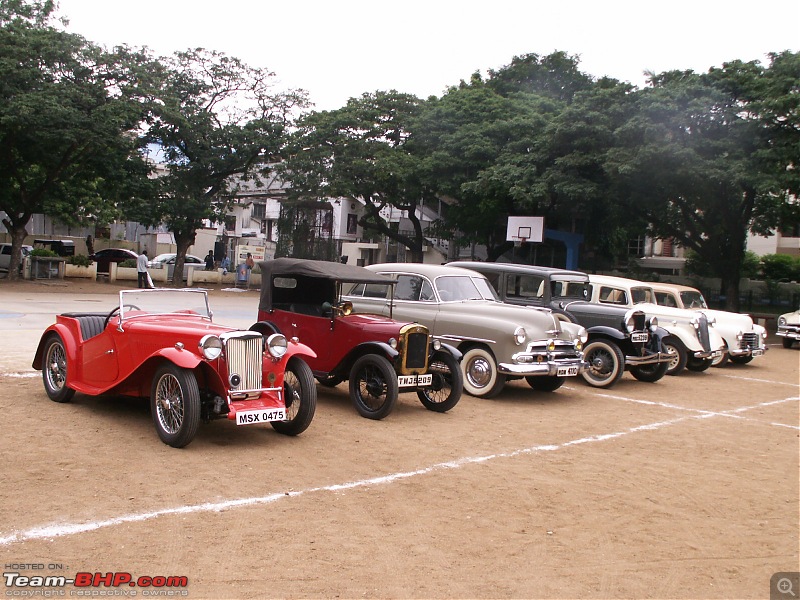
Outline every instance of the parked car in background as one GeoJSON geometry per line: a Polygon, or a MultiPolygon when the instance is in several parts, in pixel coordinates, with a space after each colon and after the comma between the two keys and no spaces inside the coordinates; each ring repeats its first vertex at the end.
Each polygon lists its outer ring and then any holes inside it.
{"type": "Polygon", "coordinates": [[[749,315],[725,311],[709,309],[701,292],[695,288],[682,285],[658,282],[648,282],[655,292],[656,301],[659,305],[685,309],[700,310],[715,321],[714,329],[722,336],[725,343],[725,352],[711,363],[721,368],[729,360],[737,364],[745,364],[762,355],[768,350],[766,344],[767,332],[764,327],[754,323],[749,315]]]}
{"type": "MultiPolygon", "coordinates": [[[[8,272],[10,264],[12,252],[12,243],[2,243],[0,246],[0,272],[8,272]]],[[[19,270],[22,271],[22,259],[30,254],[34,247],[27,245],[22,245],[20,251],[20,255],[19,270]]]]}
{"type": "MultiPolygon", "coordinates": [[[[172,281],[177,257],[177,253],[164,253],[156,256],[147,263],[148,268],[167,269],[167,280],[172,281]]],[[[204,260],[194,255],[186,254],[183,270],[183,280],[188,280],[188,273],[190,269],[199,269],[203,270],[205,266],[204,260]]]]}
{"type": "Polygon", "coordinates": [[[351,304],[342,299],[343,286],[376,285],[391,289],[394,281],[362,267],[324,261],[280,258],[260,263],[262,283],[257,323],[251,328],[266,335],[280,331],[292,339],[299,339],[316,351],[316,356],[308,360],[314,375],[322,385],[333,386],[348,380],[351,399],[359,415],[372,419],[382,419],[392,412],[400,392],[415,391],[422,405],[435,412],[444,412],[453,408],[462,396],[463,380],[459,366],[460,352],[450,345],[431,338],[427,327],[408,320],[400,322],[382,316],[353,314],[351,304]]]}
{"type": "Polygon", "coordinates": [[[782,343],[784,348],[791,348],[794,342],[800,342],[800,309],[790,313],[786,313],[778,317],[776,335],[782,338],[782,343]]]}
{"type": "Polygon", "coordinates": [[[75,256],[75,247],[74,240],[68,239],[35,239],[33,243],[35,248],[41,248],[51,250],[57,255],[63,257],[75,256]]]}
{"type": "Polygon", "coordinates": [[[129,260],[136,260],[138,256],[134,251],[123,248],[108,248],[97,251],[88,257],[97,264],[97,273],[109,273],[111,263],[120,263],[129,260]]]}
{"type": "Polygon", "coordinates": [[[33,361],[33,368],[41,370],[46,394],[55,402],[68,402],[76,391],[89,395],[110,394],[149,398],[154,425],[161,440],[172,447],[184,447],[192,441],[201,422],[227,417],[238,425],[269,424],[281,434],[298,435],[309,426],[316,408],[316,387],[305,359],[314,357],[314,353],[306,346],[277,333],[264,336],[254,331],[241,331],[213,323],[206,292],[201,290],[121,290],[118,305],[108,312],[62,313],[43,334],[33,361]]]}
{"type": "Polygon", "coordinates": [[[346,297],[358,313],[383,315],[406,321],[417,321],[429,329],[434,338],[455,345],[464,356],[461,362],[465,390],[471,395],[488,398],[497,395],[503,388],[507,380],[524,378],[533,389],[552,392],[562,385],[566,378],[580,375],[587,367],[582,351],[587,335],[584,327],[562,321],[548,308],[533,309],[502,304],[486,278],[478,272],[450,266],[411,263],[373,264],[366,269],[394,279],[397,286],[393,296],[388,285],[363,283],[354,286],[346,297]]]}
{"type": "Polygon", "coordinates": [[[488,262],[455,261],[447,264],[474,270],[485,275],[503,302],[517,306],[548,307],[563,318],[587,328],[588,340],[583,349],[584,359],[590,365],[582,374],[583,379],[592,387],[607,388],[613,386],[627,369],[638,381],[657,382],[665,375],[671,358],[662,348],[662,341],[669,333],[659,326],[657,317],[649,317],[639,309],[588,303],[589,277],[583,272],[541,266],[488,262]]]}
{"type": "Polygon", "coordinates": [[[658,317],[659,325],[671,333],[662,341],[663,347],[673,356],[667,371],[667,375],[677,375],[685,368],[694,371],[704,371],[710,367],[714,359],[720,357],[724,351],[724,341],[713,326],[715,320],[698,310],[688,310],[661,306],[656,303],[655,292],[650,284],[626,278],[589,274],[591,288],[589,296],[590,301],[598,304],[622,306],[642,310],[646,315],[658,317]]]}

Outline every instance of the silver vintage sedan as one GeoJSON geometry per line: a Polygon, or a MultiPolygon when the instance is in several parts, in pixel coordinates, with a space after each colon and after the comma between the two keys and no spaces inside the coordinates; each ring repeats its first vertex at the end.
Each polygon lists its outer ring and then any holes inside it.
{"type": "Polygon", "coordinates": [[[463,354],[461,365],[464,376],[464,390],[475,397],[492,397],[499,393],[509,379],[525,378],[529,385],[536,390],[553,391],[559,388],[567,377],[576,376],[588,368],[581,351],[588,335],[582,326],[561,321],[547,308],[534,309],[508,305],[500,302],[491,286],[484,276],[474,271],[455,267],[413,263],[372,264],[366,268],[398,280],[393,296],[389,285],[359,284],[353,286],[346,298],[352,303],[355,311],[391,316],[396,319],[420,322],[427,327],[433,337],[455,345],[463,354]]]}

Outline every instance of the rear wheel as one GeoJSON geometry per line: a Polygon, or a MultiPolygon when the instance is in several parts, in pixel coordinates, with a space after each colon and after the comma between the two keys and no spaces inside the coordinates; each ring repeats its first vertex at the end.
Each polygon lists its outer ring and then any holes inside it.
{"type": "Polygon", "coordinates": [[[526,376],[525,378],[530,387],[537,391],[550,392],[555,391],[562,386],[566,378],[554,376],[526,376]]]}
{"type": "Polygon", "coordinates": [[[669,336],[662,341],[664,351],[670,355],[670,361],[668,362],[667,375],[676,375],[683,371],[686,366],[687,358],[687,352],[683,344],[676,338],[669,336]]]}
{"type": "Polygon", "coordinates": [[[73,397],[75,392],[66,385],[68,363],[66,350],[61,337],[54,333],[47,340],[44,349],[44,355],[42,374],[44,387],[49,398],[56,402],[63,403],[67,402],[73,397]]]}
{"type": "Polygon", "coordinates": [[[618,346],[604,339],[597,339],[589,342],[584,348],[584,360],[589,363],[589,368],[582,373],[583,379],[591,386],[599,388],[607,388],[613,386],[622,376],[624,372],[625,358],[618,346]]]}
{"type": "Polygon", "coordinates": [[[317,400],[317,391],[312,372],[310,368],[302,359],[293,358],[288,361],[283,384],[287,421],[271,421],[272,428],[281,434],[295,436],[306,430],[314,417],[317,400]]]}
{"type": "Polygon", "coordinates": [[[469,394],[476,397],[491,398],[497,395],[503,388],[506,382],[506,377],[498,372],[495,359],[490,351],[482,347],[473,347],[465,352],[461,362],[464,390],[469,394]]]}
{"type": "Polygon", "coordinates": [[[397,401],[398,393],[398,386],[396,374],[388,360],[382,356],[374,354],[367,354],[358,359],[353,366],[350,374],[349,385],[351,399],[356,409],[361,416],[371,419],[382,419],[391,413],[397,401]]]}
{"type": "Polygon", "coordinates": [[[172,363],[166,363],[157,369],[153,379],[151,394],[151,411],[157,433],[164,443],[176,448],[184,447],[192,441],[199,427],[201,407],[197,381],[193,371],[181,368],[172,363]]]}
{"type": "Polygon", "coordinates": [[[463,389],[463,378],[458,361],[448,352],[439,352],[434,355],[428,370],[433,376],[432,386],[417,391],[418,398],[427,409],[437,412],[445,412],[453,408],[459,402],[463,389]]]}

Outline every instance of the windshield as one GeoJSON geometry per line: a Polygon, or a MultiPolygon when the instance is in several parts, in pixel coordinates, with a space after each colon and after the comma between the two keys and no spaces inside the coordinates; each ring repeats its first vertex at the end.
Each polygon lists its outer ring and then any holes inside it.
{"type": "Polygon", "coordinates": [[[708,307],[702,294],[698,291],[685,291],[680,293],[681,299],[684,307],[693,309],[698,308],[707,309],[708,307]]]}
{"type": "Polygon", "coordinates": [[[484,300],[488,300],[499,301],[496,293],[487,280],[483,278],[472,277],[465,275],[463,276],[443,276],[436,279],[435,285],[440,298],[443,301],[484,300]]]}
{"type": "Polygon", "coordinates": [[[179,313],[183,314],[192,313],[210,319],[212,315],[205,290],[149,289],[151,290],[129,290],[120,292],[120,307],[122,319],[131,318],[145,314],[172,314],[179,313]]]}
{"type": "Polygon", "coordinates": [[[630,291],[633,304],[646,303],[656,303],[652,288],[646,287],[633,287],[630,291]]]}

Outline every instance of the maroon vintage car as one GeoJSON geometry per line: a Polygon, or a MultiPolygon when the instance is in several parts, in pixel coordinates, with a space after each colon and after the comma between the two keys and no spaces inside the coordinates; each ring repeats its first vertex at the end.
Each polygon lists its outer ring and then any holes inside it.
{"type": "Polygon", "coordinates": [[[452,346],[431,338],[427,328],[417,323],[396,321],[380,315],[352,314],[352,304],[340,300],[353,284],[362,283],[393,286],[394,280],[357,266],[323,261],[281,258],[260,263],[262,284],[257,323],[250,328],[266,335],[283,332],[289,339],[302,341],[316,352],[316,357],[307,359],[314,375],[322,385],[333,386],[348,380],[351,400],[361,416],[372,419],[382,419],[392,412],[400,391],[416,391],[419,400],[429,410],[443,412],[452,409],[460,399],[463,388],[463,378],[459,364],[461,353],[452,346]]]}
{"type": "Polygon", "coordinates": [[[44,387],[49,397],[56,402],[68,402],[76,391],[90,395],[108,394],[149,397],[152,416],[158,435],[164,443],[174,447],[185,447],[195,436],[200,422],[220,418],[232,419],[238,425],[269,424],[279,433],[296,436],[309,426],[316,408],[316,388],[312,373],[306,361],[316,356],[311,349],[278,333],[264,336],[254,331],[243,331],[214,324],[206,292],[202,290],[149,289],[120,291],[118,306],[107,313],[64,313],[43,333],[32,366],[42,371],[44,387]]]}

